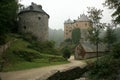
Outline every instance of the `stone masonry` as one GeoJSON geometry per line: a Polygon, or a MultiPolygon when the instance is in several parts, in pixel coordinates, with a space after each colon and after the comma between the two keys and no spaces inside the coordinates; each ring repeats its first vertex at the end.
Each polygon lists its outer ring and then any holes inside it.
{"type": "Polygon", "coordinates": [[[37,36],[38,41],[46,41],[48,38],[48,23],[49,15],[43,10],[41,5],[38,5],[34,3],[32,3],[29,7],[21,9],[21,10],[18,15],[19,17],[19,22],[18,20],[19,24],[19,31],[22,33],[32,33],[36,38],[37,36]]]}

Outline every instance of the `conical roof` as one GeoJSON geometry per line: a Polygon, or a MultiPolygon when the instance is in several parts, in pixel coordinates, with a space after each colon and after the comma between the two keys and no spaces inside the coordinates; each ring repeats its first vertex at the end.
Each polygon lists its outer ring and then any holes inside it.
{"type": "Polygon", "coordinates": [[[31,5],[26,8],[22,9],[19,13],[20,15],[20,13],[29,12],[30,11],[43,13],[49,16],[44,10],[43,10],[41,5],[38,5],[32,2],[31,5]]]}

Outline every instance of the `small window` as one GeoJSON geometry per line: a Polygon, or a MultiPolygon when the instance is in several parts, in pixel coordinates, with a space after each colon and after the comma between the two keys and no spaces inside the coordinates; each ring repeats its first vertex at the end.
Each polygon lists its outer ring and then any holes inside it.
{"type": "Polygon", "coordinates": [[[30,6],[30,10],[33,10],[33,6],[30,6]]]}
{"type": "Polygon", "coordinates": [[[85,26],[87,26],[87,23],[85,23],[85,26]]]}
{"type": "Polygon", "coordinates": [[[26,26],[22,27],[25,29],[26,29],[26,26]]]}
{"type": "Polygon", "coordinates": [[[42,17],[38,17],[39,21],[41,18],[42,17]]]}
{"type": "Polygon", "coordinates": [[[78,24],[75,25],[78,26],[78,24]]]}

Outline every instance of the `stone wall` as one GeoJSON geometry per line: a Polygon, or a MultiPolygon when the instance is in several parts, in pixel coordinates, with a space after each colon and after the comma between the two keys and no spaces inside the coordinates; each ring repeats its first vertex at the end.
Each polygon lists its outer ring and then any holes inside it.
{"type": "Polygon", "coordinates": [[[19,16],[19,31],[23,33],[31,33],[38,38],[39,41],[44,41],[48,39],[48,20],[49,16],[43,13],[30,11],[28,12],[20,13],[19,16]]]}
{"type": "Polygon", "coordinates": [[[9,42],[3,45],[0,45],[0,56],[4,53],[9,46],[10,46],[11,42],[9,42]]]}
{"type": "Polygon", "coordinates": [[[72,68],[67,70],[61,71],[63,72],[58,71],[51,76],[47,78],[49,79],[46,80],[73,80],[80,77],[80,76],[88,70],[87,67],[82,68],[78,67],[74,67],[72,68]]]}

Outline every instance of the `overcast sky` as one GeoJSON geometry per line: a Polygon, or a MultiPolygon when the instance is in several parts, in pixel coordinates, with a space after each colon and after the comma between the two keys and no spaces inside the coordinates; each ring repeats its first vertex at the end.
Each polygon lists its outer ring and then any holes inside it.
{"type": "Polygon", "coordinates": [[[74,20],[78,18],[79,15],[80,17],[80,14],[87,14],[87,7],[95,7],[99,9],[103,9],[104,10],[103,15],[102,23],[103,22],[109,23],[111,21],[111,17],[110,16],[112,13],[113,12],[102,5],[102,3],[106,0],[23,0],[20,2],[26,6],[30,5],[32,1],[33,3],[34,1],[34,3],[42,5],[43,10],[49,14],[50,16],[49,23],[49,27],[53,29],[64,29],[64,21],[70,18],[70,19],[74,20]]]}

